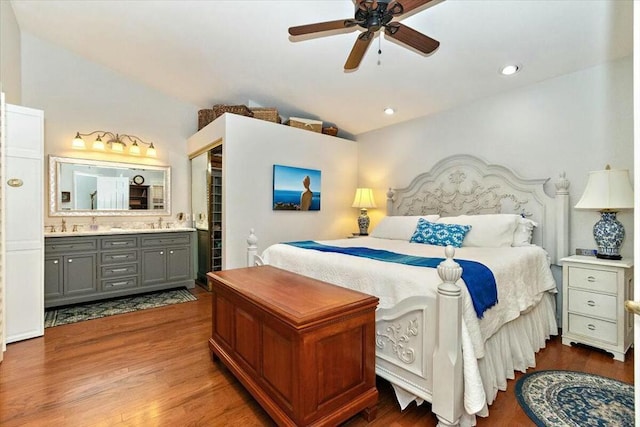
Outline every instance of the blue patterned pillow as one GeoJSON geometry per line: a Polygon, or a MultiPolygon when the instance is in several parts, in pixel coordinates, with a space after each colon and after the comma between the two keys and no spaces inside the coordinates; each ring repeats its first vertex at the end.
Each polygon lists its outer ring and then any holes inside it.
{"type": "Polygon", "coordinates": [[[472,227],[469,225],[447,224],[441,223],[433,223],[421,218],[418,221],[416,230],[410,240],[410,242],[427,244],[441,246],[445,246],[450,245],[458,248],[462,246],[463,241],[467,233],[472,227]]]}

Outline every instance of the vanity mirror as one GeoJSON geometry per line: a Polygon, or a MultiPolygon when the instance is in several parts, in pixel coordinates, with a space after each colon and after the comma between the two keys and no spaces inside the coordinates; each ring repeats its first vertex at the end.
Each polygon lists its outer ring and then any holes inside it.
{"type": "Polygon", "coordinates": [[[133,216],[166,215],[171,214],[170,203],[170,166],[144,165],[72,158],[49,156],[49,216],[133,216]]]}

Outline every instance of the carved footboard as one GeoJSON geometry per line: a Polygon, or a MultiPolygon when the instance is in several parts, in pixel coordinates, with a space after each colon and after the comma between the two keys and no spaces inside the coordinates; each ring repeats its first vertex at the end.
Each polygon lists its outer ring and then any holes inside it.
{"type": "Polygon", "coordinates": [[[458,425],[464,407],[463,391],[462,343],[461,336],[462,314],[461,289],[456,283],[461,276],[463,270],[453,259],[455,250],[449,245],[445,250],[446,259],[438,267],[438,273],[443,282],[439,285],[436,298],[416,297],[407,298],[392,308],[376,310],[376,373],[381,377],[417,396],[432,403],[432,410],[438,418],[440,426],[453,426],[458,425]]]}
{"type": "MultiPolygon", "coordinates": [[[[461,276],[463,270],[453,259],[455,251],[450,245],[445,250],[446,259],[438,266],[437,271],[442,280],[435,298],[423,297],[411,297],[388,309],[378,308],[376,312],[376,374],[416,396],[432,403],[432,411],[438,418],[440,426],[458,426],[464,408],[463,391],[462,343],[461,338],[462,314],[461,289],[456,283],[461,276]]],[[[264,265],[264,261],[257,253],[257,239],[252,229],[248,240],[247,260],[249,266],[264,265]]]]}
{"type": "Polygon", "coordinates": [[[410,297],[394,307],[387,309],[379,308],[376,312],[376,373],[380,376],[425,400],[432,401],[433,379],[432,375],[433,369],[433,354],[435,347],[435,334],[429,332],[428,325],[434,325],[436,318],[436,298],[410,297]]]}

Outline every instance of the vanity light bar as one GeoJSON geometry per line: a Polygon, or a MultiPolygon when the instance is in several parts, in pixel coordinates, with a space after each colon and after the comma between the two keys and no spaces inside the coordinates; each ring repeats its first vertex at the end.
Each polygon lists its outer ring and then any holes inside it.
{"type": "Polygon", "coordinates": [[[109,146],[112,152],[124,154],[127,148],[127,144],[122,140],[127,139],[132,143],[128,149],[128,154],[137,156],[141,154],[141,148],[139,144],[143,144],[148,146],[145,153],[146,157],[156,157],[157,153],[153,143],[149,143],[134,135],[120,134],[99,130],[88,133],[83,133],[77,132],[71,144],[72,149],[88,149],[82,136],[90,136],[97,133],[98,135],[92,145],[92,150],[97,151],[106,151],[106,146],[109,146]],[[103,141],[104,137],[108,137],[107,141],[103,141]]]}

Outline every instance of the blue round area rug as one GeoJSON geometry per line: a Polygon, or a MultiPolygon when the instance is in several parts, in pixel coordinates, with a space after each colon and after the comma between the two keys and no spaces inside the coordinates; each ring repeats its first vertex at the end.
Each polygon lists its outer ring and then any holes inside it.
{"type": "Polygon", "coordinates": [[[634,393],[632,385],[608,378],[582,372],[559,370],[546,370],[526,374],[517,381],[515,389],[516,396],[520,405],[535,424],[540,427],[557,426],[573,426],[577,427],[594,426],[634,426],[634,393]]]}

